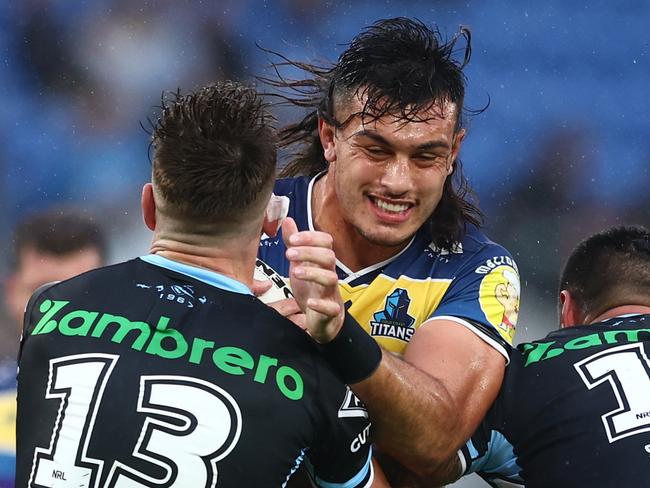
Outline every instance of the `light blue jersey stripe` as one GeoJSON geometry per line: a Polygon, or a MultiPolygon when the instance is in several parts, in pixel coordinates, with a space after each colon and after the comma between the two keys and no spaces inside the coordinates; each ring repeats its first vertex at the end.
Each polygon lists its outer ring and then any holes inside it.
{"type": "Polygon", "coordinates": [[[292,475],[297,471],[301,464],[304,459],[305,455],[309,448],[303,448],[300,453],[296,459],[289,473],[286,478],[285,482],[283,483],[281,488],[286,488],[287,484],[289,481],[292,475]]]}
{"type": "Polygon", "coordinates": [[[159,266],[193,278],[208,284],[217,288],[232,292],[243,294],[252,295],[251,291],[247,286],[240,282],[224,275],[202,268],[200,268],[175,261],[169,259],[155,254],[152,254],[139,257],[144,261],[153,265],[159,266]]]}
{"type": "Polygon", "coordinates": [[[368,475],[370,468],[371,470],[372,449],[370,449],[368,457],[365,464],[359,472],[352,478],[346,482],[342,483],[334,483],[325,481],[314,475],[314,481],[318,487],[323,488],[353,488],[358,486],[368,475]]]}
{"type": "Polygon", "coordinates": [[[466,444],[472,458],[465,474],[479,471],[487,473],[496,473],[506,477],[517,477],[521,468],[517,463],[517,458],[513,451],[513,447],[508,441],[500,432],[493,430],[489,441],[487,450],[483,456],[478,457],[478,452],[470,440],[466,444]]]}

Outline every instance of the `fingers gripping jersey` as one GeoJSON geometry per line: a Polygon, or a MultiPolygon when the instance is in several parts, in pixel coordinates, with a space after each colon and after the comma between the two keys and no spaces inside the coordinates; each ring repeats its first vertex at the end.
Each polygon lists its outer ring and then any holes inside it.
{"type": "Polygon", "coordinates": [[[566,487],[591,486],[602,488],[647,486],[650,467],[650,315],[635,315],[614,318],[592,325],[576,326],[551,333],[545,339],[521,345],[513,352],[500,393],[483,424],[460,454],[469,472],[478,471],[498,486],[514,486],[496,483],[500,480],[524,483],[528,487],[566,487]]]}
{"type": "MultiPolygon", "coordinates": [[[[408,246],[396,256],[386,261],[357,272],[352,272],[342,262],[337,262],[341,293],[345,302],[349,304],[349,313],[386,349],[400,355],[417,329],[430,319],[440,318],[453,320],[473,331],[507,357],[514,336],[519,307],[520,287],[516,263],[505,249],[489,240],[475,228],[470,227],[464,239],[450,251],[437,249],[424,229],[419,231],[408,246]]],[[[287,195],[290,199],[289,216],[293,217],[300,230],[314,229],[311,213],[311,191],[316,177],[310,180],[304,177],[278,180],[274,191],[275,195],[287,195]]],[[[288,276],[288,263],[284,256],[285,248],[281,235],[271,238],[263,235],[258,256],[283,276],[288,276]]]]}
{"type": "Polygon", "coordinates": [[[17,487],[172,487],[176,488],[283,487],[305,458],[311,462],[317,486],[364,487],[372,482],[368,416],[345,417],[339,411],[349,391],[324,364],[309,336],[251,295],[244,285],[228,278],[152,255],[122,264],[96,270],[43,290],[34,296],[27,307],[18,381],[17,458],[17,487]]]}

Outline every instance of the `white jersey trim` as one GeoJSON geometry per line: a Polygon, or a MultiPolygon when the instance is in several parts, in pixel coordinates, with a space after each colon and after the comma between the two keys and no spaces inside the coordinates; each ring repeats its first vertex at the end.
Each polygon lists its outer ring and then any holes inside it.
{"type": "Polygon", "coordinates": [[[506,360],[506,365],[509,364],[509,360],[510,360],[508,352],[501,344],[494,339],[477,328],[470,322],[459,317],[443,315],[444,316],[434,316],[425,321],[420,327],[421,328],[436,320],[448,320],[459,324],[465,327],[474,333],[485,342],[487,343],[503,355],[506,360]]]}
{"type": "MultiPolygon", "coordinates": [[[[356,272],[355,273],[337,258],[336,261],[336,266],[340,269],[347,275],[346,278],[338,281],[347,283],[376,270],[386,265],[395,260],[408,249],[409,249],[415,239],[415,233],[407,245],[407,246],[395,255],[381,262],[362,269],[356,272]]],[[[312,200],[313,188],[315,181],[324,175],[327,171],[323,171],[312,178],[308,184],[307,195],[307,214],[308,228],[313,231],[315,230],[312,212],[312,200]]]]}
{"type": "Polygon", "coordinates": [[[457,452],[461,467],[461,472],[459,476],[459,478],[460,478],[466,474],[467,466],[467,462],[463,453],[461,449],[460,448],[457,452]]]}

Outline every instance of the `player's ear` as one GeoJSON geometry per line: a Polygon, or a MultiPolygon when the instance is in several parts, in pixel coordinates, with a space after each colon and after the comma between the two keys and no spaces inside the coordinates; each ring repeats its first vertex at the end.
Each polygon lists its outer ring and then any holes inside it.
{"type": "Polygon", "coordinates": [[[582,323],[584,319],[581,309],[571,294],[569,290],[561,290],[560,295],[561,310],[560,317],[560,326],[563,328],[571,327],[582,323]]]}
{"type": "Polygon", "coordinates": [[[326,160],[330,163],[336,161],[335,138],[335,128],[329,124],[320,117],[318,120],[318,130],[321,144],[323,148],[323,153],[326,160]]]}
{"type": "Polygon", "coordinates": [[[152,231],[154,231],[156,227],[156,213],[153,187],[152,183],[147,183],[143,186],[141,198],[141,204],[143,219],[146,226],[152,231]]]}

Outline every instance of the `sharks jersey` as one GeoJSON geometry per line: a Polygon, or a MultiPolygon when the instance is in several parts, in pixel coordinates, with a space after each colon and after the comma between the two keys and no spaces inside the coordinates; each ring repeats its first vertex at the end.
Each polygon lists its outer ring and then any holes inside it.
{"type": "Polygon", "coordinates": [[[482,425],[460,453],[461,462],[468,472],[478,471],[491,484],[498,487],[559,488],[587,487],[610,488],[647,486],[650,471],[650,315],[632,315],[610,319],[596,324],[570,327],[552,333],[542,340],[520,345],[512,354],[501,391],[482,425]]]}
{"type": "Polygon", "coordinates": [[[317,487],[369,487],[373,479],[367,412],[352,401],[350,392],[327,367],[308,335],[255,298],[243,284],[215,273],[152,255],[96,270],[37,292],[28,305],[19,363],[17,437],[17,487],[161,487],[174,488],[283,487],[304,459],[317,487]]]}
{"type": "MultiPolygon", "coordinates": [[[[452,320],[470,329],[506,356],[513,339],[519,307],[520,285],[516,264],[508,252],[502,247],[490,241],[474,227],[470,227],[463,240],[451,250],[436,249],[426,231],[420,230],[405,249],[391,259],[354,273],[341,262],[336,261],[342,298],[349,306],[348,311],[367,332],[389,351],[401,355],[412,336],[427,320],[436,318],[452,320]]],[[[289,216],[295,220],[299,230],[314,230],[311,212],[311,193],[316,177],[312,179],[301,177],[277,180],[274,191],[275,195],[284,195],[290,198],[289,216]]],[[[284,257],[285,247],[280,233],[274,238],[263,237],[260,243],[259,258],[283,276],[288,276],[288,262],[284,257]]]]}

